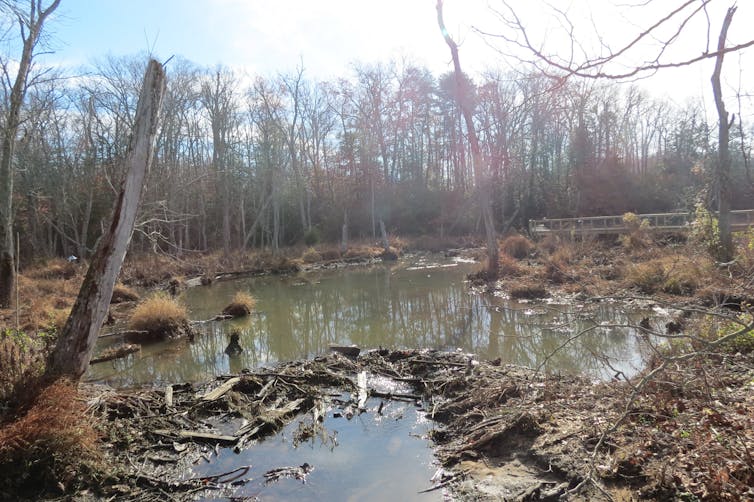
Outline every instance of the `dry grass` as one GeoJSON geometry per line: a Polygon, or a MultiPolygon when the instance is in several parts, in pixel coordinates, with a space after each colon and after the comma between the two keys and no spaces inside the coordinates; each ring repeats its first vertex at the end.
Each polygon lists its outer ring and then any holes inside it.
{"type": "Polygon", "coordinates": [[[8,331],[0,333],[0,402],[15,403],[20,395],[26,392],[31,382],[36,381],[41,375],[44,369],[45,361],[45,347],[41,340],[30,337],[26,334],[8,331]]]}
{"type": "Polygon", "coordinates": [[[37,496],[51,487],[62,487],[69,491],[94,474],[101,459],[97,446],[98,436],[91,424],[92,419],[85,412],[85,406],[78,398],[76,386],[69,381],[59,381],[43,389],[29,409],[12,422],[6,424],[0,428],[0,473],[0,492],[37,496]]]}
{"type": "Polygon", "coordinates": [[[523,282],[511,286],[509,290],[509,295],[511,299],[539,299],[547,297],[547,292],[543,285],[533,283],[523,282]]]}
{"type": "Polygon", "coordinates": [[[304,251],[304,252],[301,256],[301,260],[305,263],[314,263],[322,261],[322,256],[315,248],[311,247],[304,251]]]}
{"type": "Polygon", "coordinates": [[[82,275],[87,268],[60,258],[55,258],[42,263],[24,272],[23,275],[32,279],[50,279],[67,280],[72,278],[77,275],[82,275]]]}
{"type": "Polygon", "coordinates": [[[140,331],[146,331],[152,335],[161,336],[170,336],[175,332],[180,330],[188,324],[188,316],[186,307],[174,299],[164,292],[159,292],[151,296],[137,306],[132,315],[129,324],[132,329],[140,331]]]}
{"type": "Polygon", "coordinates": [[[329,246],[320,246],[318,250],[320,254],[323,261],[333,261],[341,259],[341,254],[339,248],[333,244],[329,246]]]}
{"type": "Polygon", "coordinates": [[[500,247],[501,251],[510,256],[517,259],[522,259],[527,257],[536,248],[526,237],[519,235],[512,235],[507,237],[501,242],[500,247]]]}
{"type": "Polygon", "coordinates": [[[355,245],[349,247],[343,257],[348,259],[357,258],[361,258],[368,259],[377,257],[383,250],[382,248],[374,246],[366,245],[355,245]]]}
{"type": "Polygon", "coordinates": [[[506,254],[499,254],[499,266],[498,273],[499,277],[517,277],[523,274],[525,272],[523,270],[516,260],[506,254]]]}
{"type": "Polygon", "coordinates": [[[113,291],[112,297],[110,303],[119,303],[131,301],[136,301],[140,299],[139,294],[135,290],[128,286],[119,283],[114,286],[113,291]]]}
{"type": "Polygon", "coordinates": [[[685,296],[692,295],[700,285],[700,278],[704,275],[700,266],[685,255],[673,254],[629,266],[626,276],[626,282],[628,286],[636,287],[646,294],[652,294],[660,291],[671,294],[685,296]]]}
{"type": "Polygon", "coordinates": [[[237,291],[230,304],[223,309],[223,314],[235,317],[240,317],[249,315],[254,308],[256,303],[256,301],[254,297],[248,293],[243,291],[237,291]]]}

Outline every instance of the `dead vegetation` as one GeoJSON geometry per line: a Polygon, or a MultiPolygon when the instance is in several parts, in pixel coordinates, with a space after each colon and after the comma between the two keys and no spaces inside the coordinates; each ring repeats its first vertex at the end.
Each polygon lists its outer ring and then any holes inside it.
{"type": "Polygon", "coordinates": [[[132,330],[144,334],[135,334],[129,337],[129,341],[140,343],[192,335],[191,329],[188,320],[188,314],[185,306],[164,292],[158,292],[149,297],[137,306],[130,318],[129,325],[132,330]]]}
{"type": "Polygon", "coordinates": [[[234,317],[241,317],[249,315],[255,307],[256,301],[249,293],[242,291],[237,291],[230,304],[225,307],[222,312],[223,315],[234,317]]]}
{"type": "Polygon", "coordinates": [[[681,298],[709,306],[719,304],[720,300],[738,303],[754,299],[750,292],[754,287],[754,237],[744,234],[738,234],[737,259],[724,267],[718,266],[695,242],[658,244],[651,239],[646,228],[639,225],[632,234],[633,244],[623,242],[620,246],[609,240],[572,241],[549,234],[528,251],[527,241],[519,236],[509,237],[501,242],[501,249],[514,251],[527,259],[516,259],[507,253],[500,253],[500,271],[496,281],[486,277],[473,277],[475,284],[485,284],[487,290],[500,289],[513,298],[542,298],[542,288],[549,294],[579,294],[591,297],[623,295],[658,295],[665,298],[681,298]]]}
{"type": "MultiPolygon", "coordinates": [[[[181,479],[184,467],[206,455],[206,444],[240,451],[298,417],[302,417],[300,442],[317,435],[324,412],[347,418],[370,411],[363,404],[367,396],[383,399],[406,399],[418,403],[437,424],[431,435],[445,471],[435,481],[461,500],[552,500],[556,499],[609,500],[609,493],[663,500],[675,499],[742,500],[753,495],[754,466],[748,453],[754,446],[754,399],[749,389],[754,378],[753,355],[719,353],[686,360],[638,387],[638,383],[655,367],[629,381],[595,384],[579,377],[549,376],[530,369],[477,360],[470,354],[431,351],[378,349],[350,358],[335,353],[312,360],[289,362],[239,375],[224,376],[206,389],[176,384],[158,390],[116,392],[98,387],[86,389],[104,441],[113,446],[107,453],[112,476],[98,487],[103,495],[125,500],[140,500],[169,492],[177,501],[215,494],[232,497],[235,490],[263,474],[246,465],[214,478],[181,479]],[[371,374],[412,386],[414,391],[385,392],[369,386],[371,374]]],[[[300,468],[281,467],[280,473],[298,473],[300,468]]],[[[90,442],[77,447],[86,454],[90,442]]],[[[19,434],[21,425],[4,434],[19,434]]]]}
{"type": "Polygon", "coordinates": [[[5,500],[14,500],[21,496],[35,498],[47,492],[52,488],[59,493],[71,492],[84,486],[96,486],[104,469],[101,463],[101,446],[98,442],[98,435],[92,426],[92,419],[87,416],[84,404],[78,398],[76,386],[68,381],[59,381],[44,388],[34,402],[15,419],[0,428],[0,469],[3,474],[0,478],[0,496],[5,500]]]}

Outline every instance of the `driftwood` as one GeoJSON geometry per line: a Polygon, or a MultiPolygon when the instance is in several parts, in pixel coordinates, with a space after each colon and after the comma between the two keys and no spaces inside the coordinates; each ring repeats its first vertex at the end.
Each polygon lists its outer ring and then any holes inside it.
{"type": "Polygon", "coordinates": [[[130,354],[137,352],[141,350],[141,346],[137,344],[125,344],[108,350],[98,357],[90,359],[90,364],[95,364],[125,357],[130,354]]]}
{"type": "Polygon", "coordinates": [[[99,335],[99,338],[103,338],[119,336],[127,337],[130,336],[134,336],[145,335],[149,333],[148,331],[140,330],[124,330],[122,331],[118,331],[99,335]]]}
{"type": "Polygon", "coordinates": [[[233,388],[233,386],[241,381],[241,377],[235,377],[228,380],[222,384],[218,387],[200,397],[204,401],[213,401],[218,399],[233,388]]]}
{"type": "Polygon", "coordinates": [[[339,353],[347,357],[352,358],[357,358],[361,350],[359,347],[355,346],[331,345],[329,347],[330,351],[339,353]]]}
{"type": "Polygon", "coordinates": [[[365,408],[367,397],[368,399],[367,382],[366,371],[363,371],[357,374],[358,400],[358,408],[363,409],[365,408]]]}

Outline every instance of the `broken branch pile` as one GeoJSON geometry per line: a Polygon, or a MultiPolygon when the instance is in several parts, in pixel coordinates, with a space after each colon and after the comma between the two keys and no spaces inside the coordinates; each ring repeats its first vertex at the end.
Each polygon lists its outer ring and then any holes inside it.
{"type": "Polygon", "coordinates": [[[437,481],[461,497],[471,484],[460,479],[471,476],[473,491],[469,499],[535,499],[564,498],[608,499],[615,486],[657,498],[685,492],[701,497],[745,492],[754,480],[750,453],[754,448],[754,399],[745,387],[754,379],[752,356],[726,355],[723,361],[699,360],[659,376],[636,397],[635,388],[628,382],[594,383],[581,378],[543,375],[527,368],[480,361],[467,354],[417,350],[393,351],[380,349],[366,352],[354,360],[337,353],[307,361],[298,361],[219,378],[215,384],[197,390],[190,384],[172,385],[165,389],[135,392],[98,391],[90,409],[104,420],[112,455],[124,466],[115,486],[129,486],[128,497],[148,497],[168,488],[175,498],[197,496],[197,491],[227,488],[225,483],[181,479],[179,474],[223,447],[241,451],[304,413],[311,413],[314,427],[329,406],[341,408],[333,416],[365,412],[366,396],[416,401],[439,426],[432,432],[439,459],[448,470],[437,481]],[[373,388],[376,377],[388,377],[400,391],[373,388]],[[351,394],[346,400],[332,397],[335,392],[351,394]],[[714,438],[727,438],[725,446],[714,438]]]}

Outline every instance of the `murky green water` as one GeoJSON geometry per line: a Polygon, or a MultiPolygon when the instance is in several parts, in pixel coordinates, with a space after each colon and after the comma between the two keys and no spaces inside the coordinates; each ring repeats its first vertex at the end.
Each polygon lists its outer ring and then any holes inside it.
{"type": "Polygon", "coordinates": [[[327,352],[330,344],[355,344],[363,348],[431,348],[472,352],[484,358],[534,367],[546,361],[546,369],[553,372],[586,373],[598,378],[614,374],[605,369],[601,359],[608,355],[614,368],[631,374],[641,366],[639,344],[633,328],[600,327],[635,322],[638,314],[628,314],[618,307],[605,304],[595,306],[526,304],[471,293],[464,277],[480,266],[437,257],[417,256],[395,264],[335,271],[324,271],[283,277],[273,276],[216,283],[210,286],[191,288],[181,297],[189,307],[192,319],[208,319],[221,312],[238,290],[247,291],[257,299],[257,311],[247,319],[201,324],[196,341],[167,342],[144,346],[141,352],[122,360],[99,364],[91,368],[88,377],[118,386],[206,381],[220,374],[232,373],[278,361],[309,357],[327,352]],[[244,353],[232,358],[223,353],[231,329],[239,329],[244,353]],[[589,331],[555,352],[569,337],[583,330],[589,331]]]}
{"type": "MultiPolygon", "coordinates": [[[[640,346],[633,328],[607,327],[638,321],[637,316],[610,305],[593,306],[515,303],[502,298],[472,294],[464,277],[480,266],[437,257],[417,256],[389,265],[302,274],[291,278],[274,276],[216,283],[208,287],[194,287],[182,295],[194,320],[208,319],[221,312],[238,290],[250,292],[258,301],[255,314],[245,319],[201,324],[195,341],[176,341],[145,345],[141,352],[120,360],[94,365],[87,378],[122,386],[211,381],[216,376],[281,361],[308,357],[327,352],[331,344],[355,344],[363,348],[430,348],[474,352],[483,358],[530,366],[543,365],[550,372],[587,373],[597,378],[609,378],[617,369],[631,375],[641,366],[640,346]],[[224,353],[231,329],[239,329],[244,353],[232,358],[224,353]],[[608,356],[613,369],[606,369],[601,360],[608,356]]],[[[377,400],[369,400],[367,412],[349,421],[329,410],[323,424],[328,433],[299,445],[293,439],[297,426],[307,417],[299,417],[279,433],[237,454],[224,448],[207,463],[195,466],[189,476],[223,473],[251,464],[253,481],[207,500],[228,500],[232,497],[251,497],[257,500],[443,500],[443,492],[418,493],[431,486],[430,480],[436,468],[426,432],[433,426],[412,403],[388,402],[383,416],[376,413],[377,400]],[[270,485],[264,484],[263,472],[274,468],[306,464],[315,466],[306,483],[287,478],[270,485]]],[[[100,348],[120,341],[106,338],[100,348]]]]}

